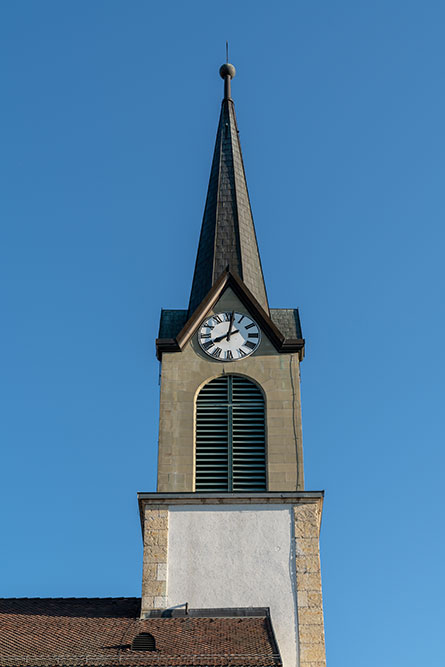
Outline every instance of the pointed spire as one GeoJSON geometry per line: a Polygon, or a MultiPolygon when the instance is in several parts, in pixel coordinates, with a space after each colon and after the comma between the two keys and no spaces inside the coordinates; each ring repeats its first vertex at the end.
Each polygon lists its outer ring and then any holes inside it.
{"type": "Polygon", "coordinates": [[[241,279],[265,311],[269,313],[267,297],[249,198],[237,127],[234,104],[231,98],[231,80],[235,75],[235,67],[227,62],[220,69],[220,74],[224,81],[224,92],[207,195],[189,304],[189,315],[191,315],[221,275],[227,268],[241,279]]]}

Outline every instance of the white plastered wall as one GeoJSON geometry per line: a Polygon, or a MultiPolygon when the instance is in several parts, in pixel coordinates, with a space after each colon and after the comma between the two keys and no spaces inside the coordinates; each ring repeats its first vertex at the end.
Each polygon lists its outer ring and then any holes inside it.
{"type": "Polygon", "coordinates": [[[272,622],[282,658],[284,667],[294,667],[298,666],[295,562],[292,507],[281,505],[267,507],[260,505],[222,507],[217,505],[203,507],[169,506],[169,513],[167,587],[167,607],[187,604],[192,608],[246,607],[270,607],[272,622]]]}

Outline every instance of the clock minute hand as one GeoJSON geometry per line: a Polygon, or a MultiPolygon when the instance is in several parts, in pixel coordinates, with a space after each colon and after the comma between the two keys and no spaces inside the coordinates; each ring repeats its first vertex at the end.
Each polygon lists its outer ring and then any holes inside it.
{"type": "Polygon", "coordinates": [[[234,311],[232,311],[230,318],[229,328],[228,330],[227,337],[227,341],[230,341],[230,336],[231,336],[234,319],[234,311]]]}

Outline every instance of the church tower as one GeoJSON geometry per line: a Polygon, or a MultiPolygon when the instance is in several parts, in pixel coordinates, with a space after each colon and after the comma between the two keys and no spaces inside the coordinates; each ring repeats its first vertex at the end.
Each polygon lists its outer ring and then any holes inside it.
{"type": "Polygon", "coordinates": [[[193,609],[225,609],[229,615],[248,615],[249,608],[268,608],[284,667],[321,667],[325,665],[324,636],[319,551],[319,537],[323,492],[304,490],[300,387],[300,365],[305,352],[297,308],[273,309],[269,305],[249,198],[231,89],[235,68],[227,63],[220,68],[224,91],[189,303],[185,310],[162,310],[156,349],[161,365],[160,409],[157,492],[138,494],[144,542],[144,555],[141,618],[167,616],[193,609]]]}

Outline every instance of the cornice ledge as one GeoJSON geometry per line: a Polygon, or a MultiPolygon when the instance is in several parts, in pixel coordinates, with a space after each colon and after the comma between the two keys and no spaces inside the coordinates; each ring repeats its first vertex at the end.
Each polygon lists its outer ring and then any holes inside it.
{"type": "Polygon", "coordinates": [[[165,493],[155,492],[141,492],[137,493],[142,535],[144,530],[145,509],[168,509],[173,506],[183,506],[202,507],[240,505],[262,505],[267,506],[288,505],[292,506],[317,503],[320,508],[320,522],[324,498],[324,490],[313,491],[271,492],[245,493],[231,493],[169,492],[165,493]]]}
{"type": "Polygon", "coordinates": [[[228,493],[208,492],[204,493],[198,492],[138,492],[138,503],[146,505],[202,505],[209,504],[213,505],[218,504],[286,504],[310,502],[324,498],[324,490],[319,491],[266,492],[251,493],[237,492],[228,493]]]}

